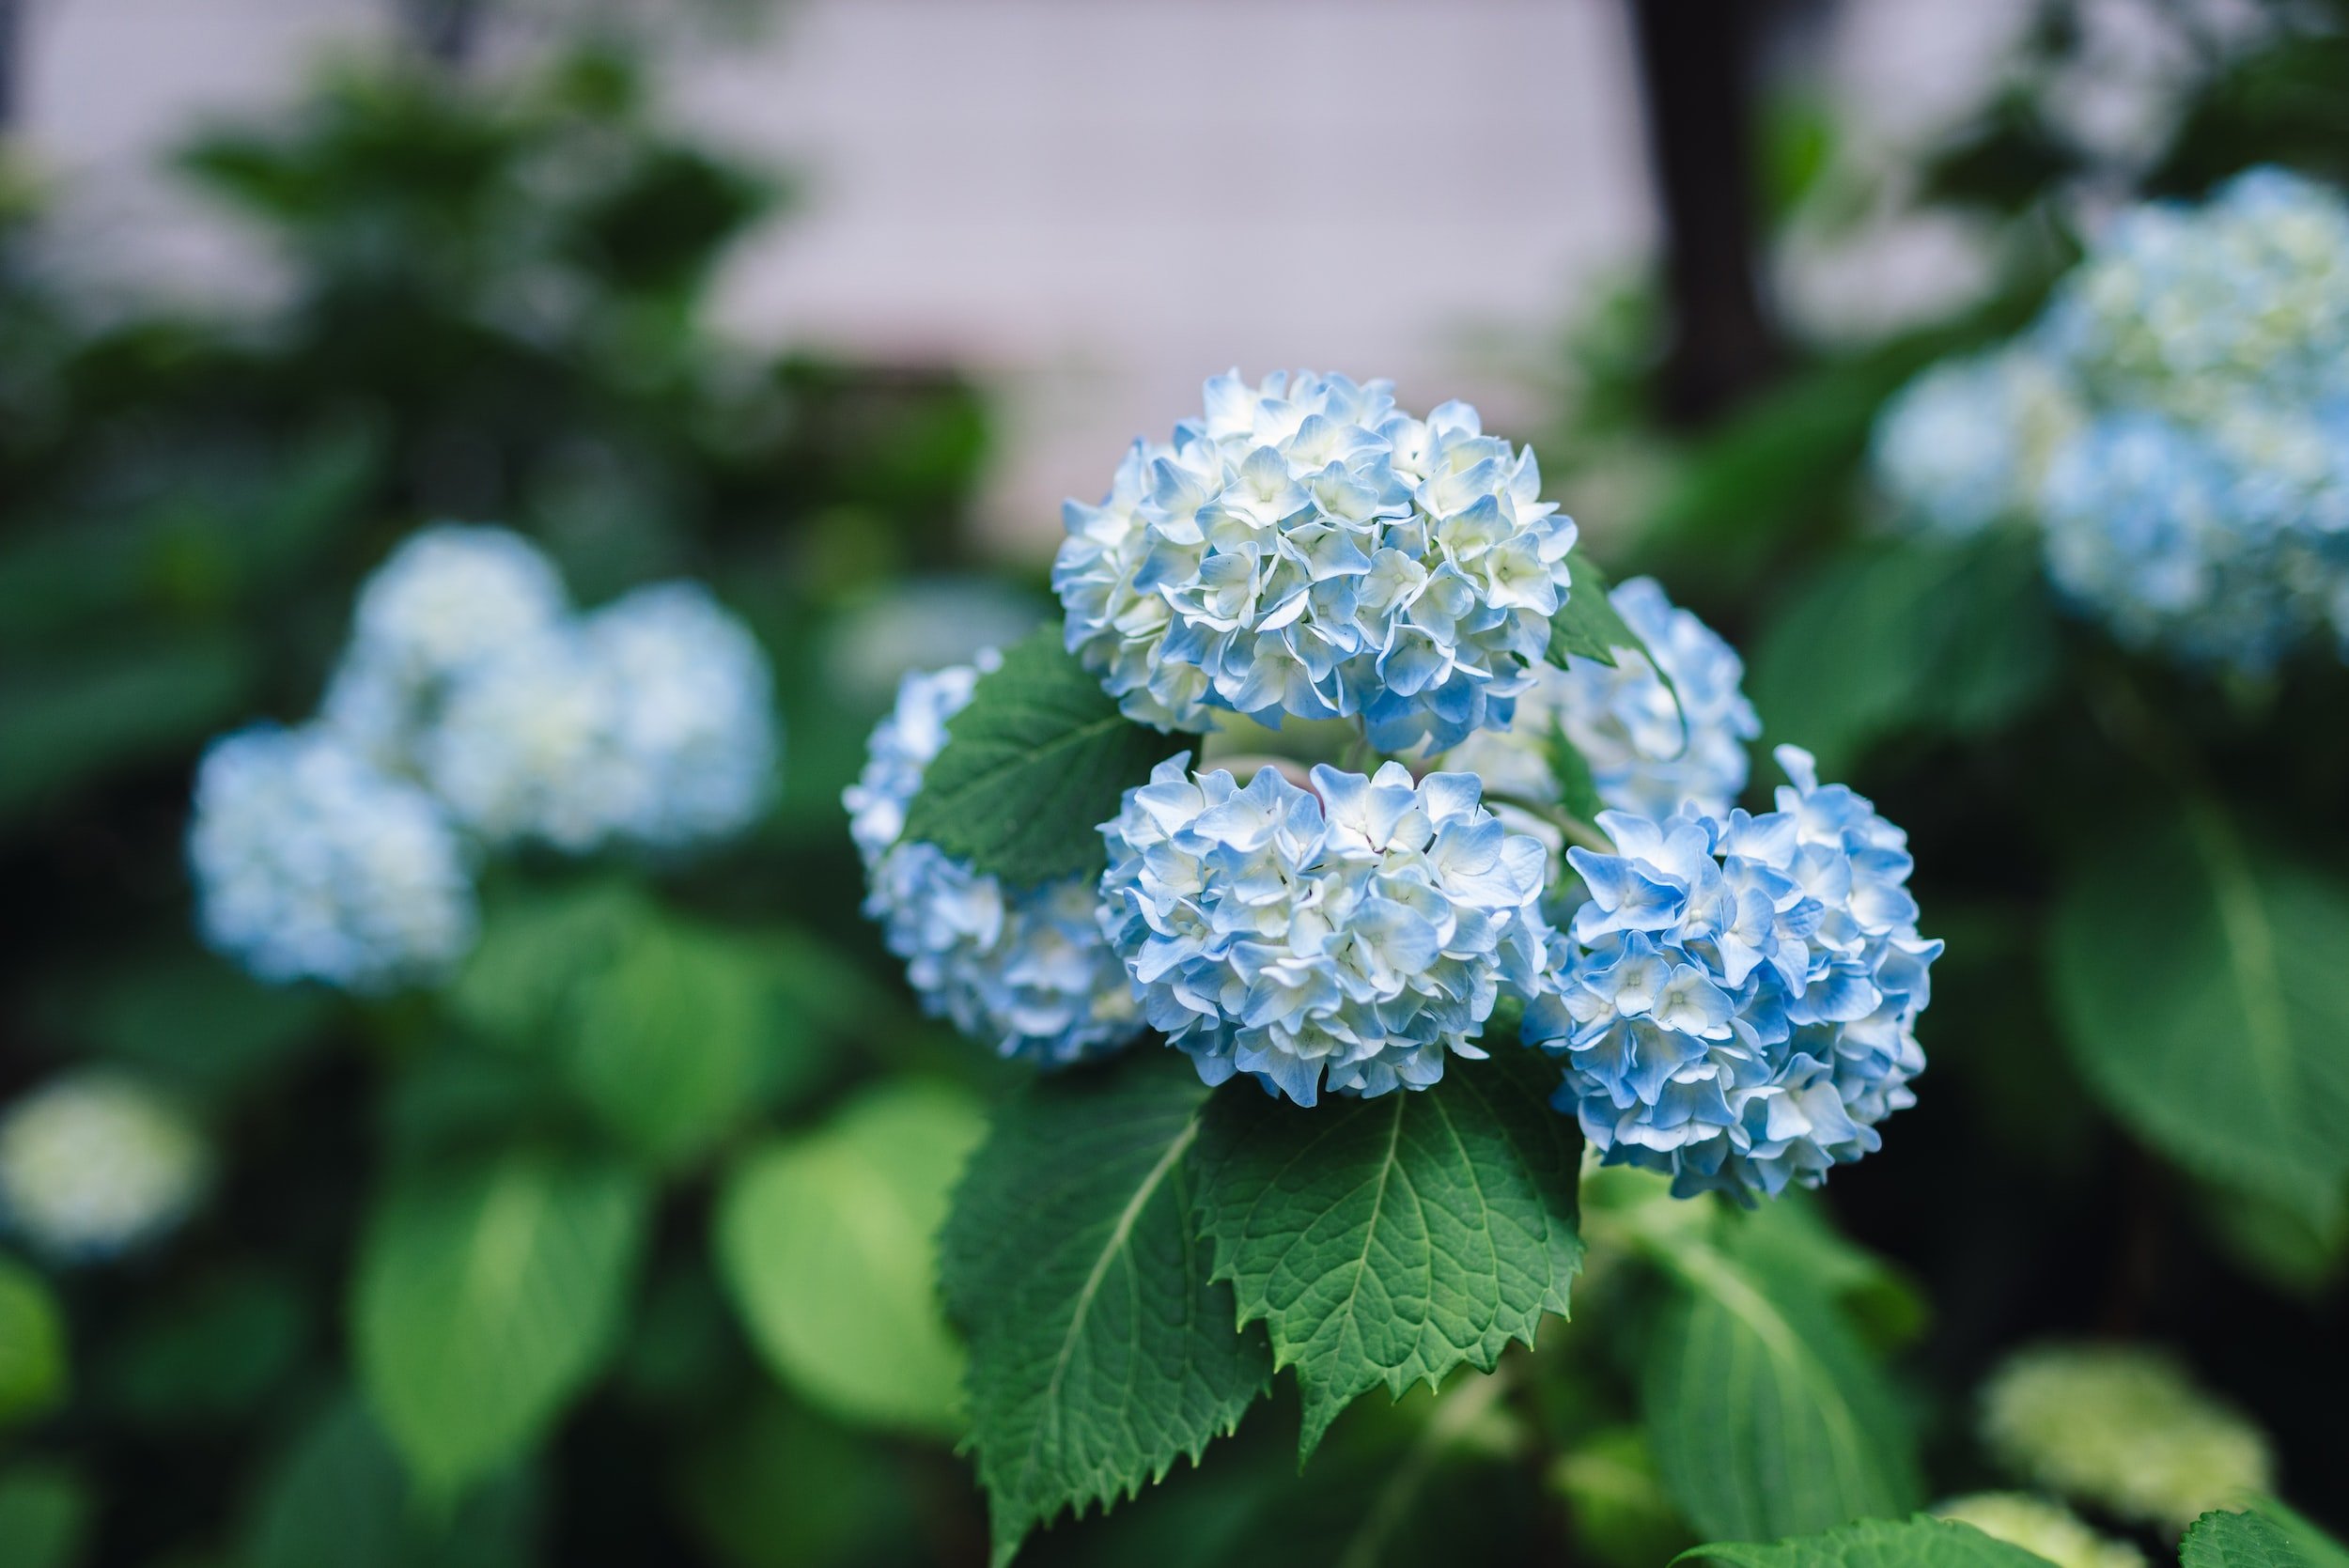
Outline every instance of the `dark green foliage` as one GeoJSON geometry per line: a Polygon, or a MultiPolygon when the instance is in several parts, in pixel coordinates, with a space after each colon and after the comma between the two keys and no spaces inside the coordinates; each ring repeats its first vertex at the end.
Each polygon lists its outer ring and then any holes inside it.
{"type": "Polygon", "coordinates": [[[1547,660],[1552,664],[1563,668],[1568,658],[1579,656],[1613,666],[1616,648],[1637,648],[1642,645],[1613,607],[1608,597],[1610,583],[1586,554],[1579,550],[1568,556],[1572,581],[1567,599],[1552,621],[1547,660]]]}
{"type": "Polygon", "coordinates": [[[906,837],[930,843],[1018,888],[1099,872],[1107,859],[1097,827],[1116,815],[1124,791],[1146,782],[1152,765],[1188,745],[1188,737],[1165,736],[1126,718],[1098,679],[1064,648],[1059,629],[1048,626],[1006,652],[1000,669],[981,676],[969,705],[948,722],[948,742],[924,772],[923,787],[907,812],[906,837]]]}

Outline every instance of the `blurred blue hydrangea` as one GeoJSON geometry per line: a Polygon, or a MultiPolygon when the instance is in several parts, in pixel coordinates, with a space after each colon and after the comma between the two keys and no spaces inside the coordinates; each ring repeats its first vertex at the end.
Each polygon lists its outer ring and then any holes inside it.
{"type": "Polygon", "coordinates": [[[415,533],[369,576],[359,596],[350,643],[327,688],[321,716],[379,761],[397,766],[436,710],[453,679],[483,660],[554,628],[568,613],[567,595],[552,563],[530,541],[505,528],[440,524],[415,533]]]}
{"type": "Polygon", "coordinates": [[[1567,594],[1575,524],[1541,500],[1533,454],[1483,434],[1475,410],[1452,401],[1421,421],[1395,409],[1390,383],[1300,372],[1248,387],[1234,372],[1206,382],[1205,417],[1179,423],[1171,443],[1136,442],[1098,506],[1070,502],[1052,582],[1066,610],[1066,641],[1134,719],[1166,729],[1207,729],[1220,709],[1275,724],[1283,718],[1361,717],[1373,745],[1384,752],[1449,748],[1482,727],[1503,726],[1548,644],[1550,617],[1567,594]]]}
{"type": "Polygon", "coordinates": [[[2160,650],[2186,662],[2262,674],[2311,635],[2343,630],[2339,612],[2349,603],[2349,430],[2326,430],[2308,417],[2244,405],[2211,427],[2194,427],[2153,411],[2121,411],[2101,418],[2059,455],[2043,486],[2041,504],[2048,574],[2062,592],[2104,619],[2120,642],[2160,650]]]}
{"type": "Polygon", "coordinates": [[[2248,389],[2281,402],[2305,404],[2349,391],[2349,202],[2328,186],[2279,168],[2261,166],[2228,180],[2199,205],[2164,201],[2134,208],[2112,224],[2060,287],[2037,332],[2042,342],[2103,400],[2158,409],[2193,421],[2215,417],[2248,389]]]}
{"type": "Polygon", "coordinates": [[[1970,534],[2004,518],[2025,517],[2035,504],[2037,485],[2051,459],[2083,417],[2077,395],[2058,365],[2030,347],[2009,347],[1937,365],[1897,394],[1879,417],[1872,439],[1871,464],[1876,482],[1913,520],[1952,535],[1970,534]]]}
{"type": "Polygon", "coordinates": [[[557,623],[476,661],[453,678],[439,715],[416,743],[423,772],[462,824],[492,845],[535,840],[577,854],[614,841],[666,848],[724,836],[753,822],[770,794],[778,750],[770,672],[763,653],[745,629],[697,584],[677,582],[639,589],[590,616],[557,623]]]}
{"type": "Polygon", "coordinates": [[[1688,803],[1711,815],[1725,815],[1746,784],[1749,768],[1746,743],[1760,734],[1759,718],[1740,689],[1744,668],[1734,649],[1697,616],[1672,604],[1659,584],[1644,577],[1621,582],[1609,595],[1612,605],[1645,648],[1617,648],[1615,665],[1576,657],[1563,670],[1544,665],[1532,689],[1520,697],[1509,730],[1481,732],[1445,755],[1445,768],[1480,776],[1487,793],[1554,803],[1561,796],[1549,757],[1549,739],[1561,731],[1588,763],[1601,801],[1610,808],[1661,818],[1688,803]]]}
{"type": "Polygon", "coordinates": [[[880,923],[890,950],[907,962],[910,982],[930,1014],[949,1017],[964,1033],[993,1043],[1006,1056],[1056,1066],[1109,1053],[1128,1043],[1142,1028],[1134,989],[1097,925],[1097,896],[1090,877],[1066,878],[1029,890],[1012,890],[927,843],[903,841],[906,814],[928,765],[945,744],[947,721],[970,701],[980,674],[1000,662],[990,649],[976,663],[905,677],[894,710],[872,734],[866,767],[843,797],[869,880],[865,914],[880,923]]]}
{"type": "Polygon", "coordinates": [[[1834,1162],[1854,1160],[1879,1146],[1875,1124],[1914,1100],[1906,1083],[1925,1064],[1912,1029],[1928,998],[1928,969],[1942,944],[1919,937],[1904,835],[1843,785],[1818,786],[1810,755],[1786,746],[1775,753],[1793,784],[1779,789],[1775,813],[1716,816],[1688,809],[1664,821],[1611,811],[1599,819],[1617,852],[1567,851],[1589,896],[1574,916],[1559,972],[1528,1008],[1523,1038],[1564,1059],[1565,1078],[1557,1097],[1607,1161],[1671,1172],[1676,1195],[1720,1189],[1749,1203],[1795,1184],[1816,1185],[1834,1162]]]}
{"type": "Polygon", "coordinates": [[[199,1200],[207,1178],[210,1157],[201,1134],[177,1105],[131,1078],[99,1069],[56,1078],[0,1112],[0,1223],[41,1254],[60,1263],[96,1262],[150,1241],[175,1227],[199,1200]]]}
{"type": "Polygon", "coordinates": [[[291,731],[265,723],[226,737],[211,745],[198,768],[189,849],[206,941],[268,982],[311,979],[369,992],[438,977],[470,948],[477,929],[474,888],[463,846],[438,801],[416,785],[381,770],[334,733],[317,726],[291,731]]]}
{"type": "Polygon", "coordinates": [[[1159,764],[1148,784],[1127,792],[1119,817],[1103,828],[1109,849],[1101,920],[1142,990],[1144,1014],[1213,1085],[1241,1071],[1300,1105],[1313,1106],[1322,1091],[1370,1095],[1438,1082],[1447,1051],[1476,1059],[1486,1054],[1473,1044],[1504,986],[1521,992],[1536,982],[1551,934],[1537,909],[1548,858],[1537,839],[1509,832],[1480,804],[1480,783],[1470,774],[1433,773],[1415,784],[1408,768],[1390,762],[1373,778],[1315,767],[1309,791],[1267,767],[1243,789],[1227,770],[1190,776],[1188,753],[1159,764]]]}

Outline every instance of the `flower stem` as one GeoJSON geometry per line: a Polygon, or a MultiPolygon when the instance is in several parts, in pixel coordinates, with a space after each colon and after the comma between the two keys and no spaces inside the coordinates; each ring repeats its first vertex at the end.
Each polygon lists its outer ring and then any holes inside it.
{"type": "Polygon", "coordinates": [[[1522,797],[1496,792],[1486,796],[1488,804],[1507,805],[1539,818],[1559,830],[1568,843],[1608,855],[1616,854],[1616,846],[1596,826],[1553,803],[1547,803],[1522,797]]]}

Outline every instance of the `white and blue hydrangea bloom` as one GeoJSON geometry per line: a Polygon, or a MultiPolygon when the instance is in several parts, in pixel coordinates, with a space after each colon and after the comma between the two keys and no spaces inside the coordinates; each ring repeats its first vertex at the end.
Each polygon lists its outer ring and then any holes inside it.
{"type": "Polygon", "coordinates": [[[486,659],[546,632],[568,614],[568,596],[553,564],[531,542],[509,529],[439,523],[411,536],[369,576],[359,596],[350,643],[328,685],[321,710],[327,722],[385,765],[398,766],[444,697],[451,680],[486,659]]]}
{"type": "Polygon", "coordinates": [[[1553,986],[1528,1006],[1523,1037],[1563,1060],[1565,1077],[1557,1097],[1607,1161],[1668,1172],[1679,1195],[1719,1189],[1749,1203],[1796,1185],[1816,1185],[1833,1164],[1854,1160],[1878,1146],[1877,1123],[1914,1101],[1907,1083],[1925,1064],[1913,1028],[1929,997],[1928,969],[1942,944],[1919,936],[1905,835],[1844,785],[1820,786],[1809,754],[1786,746],[1775,753],[1793,783],[1778,790],[1776,812],[1717,815],[1688,808],[1663,820],[1610,811],[1599,818],[1615,852],[1576,847],[1567,854],[1589,896],[1575,913],[1553,986]]]}
{"type": "Polygon", "coordinates": [[[1533,454],[1485,434],[1473,408],[1451,401],[1421,420],[1395,409],[1390,383],[1299,372],[1248,386],[1234,372],[1206,382],[1205,416],[1178,424],[1171,443],[1136,442],[1097,506],[1070,502],[1052,582],[1066,611],[1066,642],[1134,719],[1166,729],[1207,730],[1220,710],[1277,725],[1281,719],[1358,718],[1380,752],[1443,751],[1480,728],[1504,725],[1548,644],[1550,618],[1567,595],[1575,523],[1542,500],[1533,454]]]}
{"type": "Polygon", "coordinates": [[[947,722],[970,701],[980,674],[1000,661],[989,650],[975,664],[905,676],[894,707],[872,734],[865,768],[843,797],[869,884],[863,910],[881,924],[889,949],[907,963],[909,980],[926,1010],[1012,1057],[1052,1067],[1105,1055],[1128,1044],[1143,1027],[1135,989],[1099,928],[1097,896],[1091,877],[1064,878],[1034,889],[1011,889],[927,843],[904,840],[906,814],[928,766],[945,743],[947,722]]]}
{"type": "Polygon", "coordinates": [[[1906,517],[1952,536],[1973,534],[2005,519],[2026,517],[2035,504],[2037,485],[2056,453],[2082,421],[2080,399],[2057,361],[2026,344],[1940,363],[1896,394],[1878,418],[1871,442],[1870,464],[1877,485],[1899,504],[1906,517]]]}
{"type": "Polygon", "coordinates": [[[471,948],[478,925],[467,848],[440,803],[417,784],[381,770],[334,730],[318,724],[294,731],[265,723],[226,737],[210,747],[198,769],[188,845],[202,933],[210,944],[267,982],[315,980],[366,993],[439,979],[471,948]]]}
{"type": "Polygon", "coordinates": [[[1307,789],[1267,766],[1244,787],[1221,768],[1193,776],[1187,753],[1161,763],[1104,829],[1111,861],[1101,881],[1103,924],[1141,989],[1148,1023],[1187,1054],[1210,1085],[1243,1072],[1299,1105],[1312,1106],[1323,1092],[1366,1095],[1426,1087],[1441,1079],[1448,1056],[1485,1057],[1476,1040],[1504,988],[1522,994],[1538,984],[1551,934],[1538,908],[1549,858],[1538,839],[1510,832],[1480,804],[1481,784],[1472,775],[1438,772],[1415,781],[1408,768],[1390,761],[1372,778],[1318,766],[1307,789]]]}
{"type": "Polygon", "coordinates": [[[1643,646],[1614,648],[1614,664],[1575,656],[1563,669],[1543,665],[1532,687],[1519,698],[1508,730],[1481,732],[1445,756],[1445,768],[1479,775],[1487,792],[1553,805],[1561,797],[1550,758],[1552,736],[1561,732],[1588,763],[1600,801],[1610,808],[1662,818],[1689,802],[1712,815],[1725,814],[1745,786],[1749,770],[1747,744],[1761,733],[1759,719],[1742,690],[1743,665],[1734,649],[1691,612],[1674,606],[1656,581],[1641,577],[1614,586],[1609,600],[1643,646]]]}
{"type": "Polygon", "coordinates": [[[134,1079],[104,1069],[85,1069],[51,1080],[0,1111],[0,1226],[40,1254],[62,1265],[101,1262],[159,1238],[179,1223],[201,1198],[211,1162],[202,1133],[178,1104],[134,1079]]]}

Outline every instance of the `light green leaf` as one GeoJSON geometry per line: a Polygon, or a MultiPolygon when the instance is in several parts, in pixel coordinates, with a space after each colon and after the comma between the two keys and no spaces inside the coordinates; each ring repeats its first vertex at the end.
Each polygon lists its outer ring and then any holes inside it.
{"type": "Polygon", "coordinates": [[[2282,1500],[2271,1495],[2253,1498],[2252,1511],[2279,1528],[2312,1568],[2349,1568],[2349,1548],[2282,1500]]]}
{"type": "Polygon", "coordinates": [[[2097,1096],[2138,1133],[2192,1171],[2291,1206],[2321,1233],[2337,1221],[2349,1172],[2349,889],[2245,841],[2216,805],[2197,804],[2178,820],[2142,835],[2117,836],[2065,888],[2053,918],[2053,973],[2059,1010],[2073,1057],[2097,1096]]]}
{"type": "Polygon", "coordinates": [[[1190,1230],[1193,1178],[1189,1161],[1208,1096],[1188,1062],[1173,1051],[1141,1047],[1116,1062],[1036,1081],[1002,1110],[958,1191],[941,1246],[947,1304],[969,1336],[972,1438],[989,1504],[997,1562],[1005,1561],[1030,1529],[1064,1510],[1112,1503],[1164,1477],[1179,1456],[1196,1460],[1211,1438],[1229,1433],[1268,1384],[1271,1369],[1261,1330],[1238,1331],[1230,1288],[1211,1282],[1206,1249],[1190,1230]]]}
{"type": "Polygon", "coordinates": [[[1764,1539],[1821,1529],[1856,1516],[1898,1514],[1922,1500],[1914,1441],[1885,1382],[1822,1285],[1806,1270],[1782,1266],[1768,1246],[1744,1244],[1737,1226],[1719,1246],[1695,1233],[1676,1239],[1661,1257],[1682,1288],[1655,1328],[1641,1393],[1644,1420],[1664,1483],[1699,1533],[1724,1539],[1764,1539]]]}
{"type": "Polygon", "coordinates": [[[270,1470],[254,1509],[240,1560],[249,1568],[519,1568],[533,1559],[528,1545],[536,1524],[533,1490],[521,1477],[501,1479],[483,1488],[451,1514],[420,1505],[388,1442],[356,1398],[335,1397],[302,1428],[291,1448],[270,1470]]]}
{"type": "Polygon", "coordinates": [[[446,1493],[521,1455],[596,1374],[615,1343],[633,1281],[650,1195],[646,1179],[626,1166],[582,1156],[523,1146],[479,1162],[403,1171],[377,1203],[363,1238],[352,1306],[357,1362],[371,1406],[420,1481],[430,1492],[446,1493]]]}
{"type": "Polygon", "coordinates": [[[1276,1367],[1295,1366],[1304,1396],[1303,1450],[1309,1453],[1335,1415],[1358,1395],[1381,1385],[1397,1398],[1415,1382],[1436,1383],[1463,1363],[1489,1373],[1511,1340],[1530,1343],[1544,1313],[1566,1313],[1569,1284],[1581,1258],[1575,1189],[1580,1141],[1574,1122],[1548,1105],[1556,1071],[1529,1051],[1504,1050],[1489,1062],[1454,1060],[1435,1088],[1298,1108],[1239,1079],[1213,1097],[1200,1136],[1198,1224],[1214,1248],[1215,1278],[1233,1281],[1241,1323],[1265,1322],[1276,1367]]]}
{"type": "Polygon", "coordinates": [[[55,1466],[36,1463],[17,1466],[0,1475],[0,1568],[70,1568],[81,1560],[90,1521],[91,1498],[87,1488],[73,1473],[55,1466]]]}
{"type": "Polygon", "coordinates": [[[922,788],[909,807],[905,837],[932,844],[1016,886],[1031,886],[1062,877],[1097,875],[1107,856],[1097,827],[1117,815],[1124,790],[1144,783],[1153,765],[1190,743],[1188,737],[1163,735],[1125,717],[1097,677],[1063,647],[1058,628],[1048,627],[1005,652],[1001,668],[979,678],[971,703],[949,722],[947,743],[925,771],[922,788]]]}
{"type": "Polygon", "coordinates": [[[1997,1540],[1969,1526],[1919,1514],[1906,1520],[1861,1519],[1823,1533],[1771,1543],[1717,1543],[1694,1547],[1672,1561],[1676,1562],[1710,1561],[1731,1568],[2048,1568],[2046,1560],[2018,1546],[1997,1540]]]}
{"type": "Polygon", "coordinates": [[[0,1428],[46,1413],[63,1401],[70,1378],[64,1317],[41,1275],[13,1260],[0,1255],[0,1428]]]}
{"type": "Polygon", "coordinates": [[[724,1281],[755,1344],[774,1371],[801,1395],[851,1421],[950,1437],[960,1429],[961,1353],[945,1326],[938,1295],[933,1240],[945,1215],[950,1190],[984,1128],[980,1112],[964,1092],[940,1083],[907,1081],[872,1089],[817,1132],[753,1149],[730,1172],[718,1205],[714,1243],[724,1281]]]}
{"type": "Polygon", "coordinates": [[[2181,1568],[2317,1568],[2311,1558],[2304,1554],[2282,1527],[2256,1513],[2211,1512],[2201,1515],[2186,1531],[2181,1545],[2181,1568]]]}
{"type": "Polygon", "coordinates": [[[1552,619],[1546,660],[1562,670],[1570,657],[1581,657],[1610,666],[1616,663],[1616,648],[1645,649],[1642,642],[1623,620],[1609,598],[1610,583],[1587,555],[1579,550],[1566,556],[1571,581],[1567,599],[1552,619]]]}

